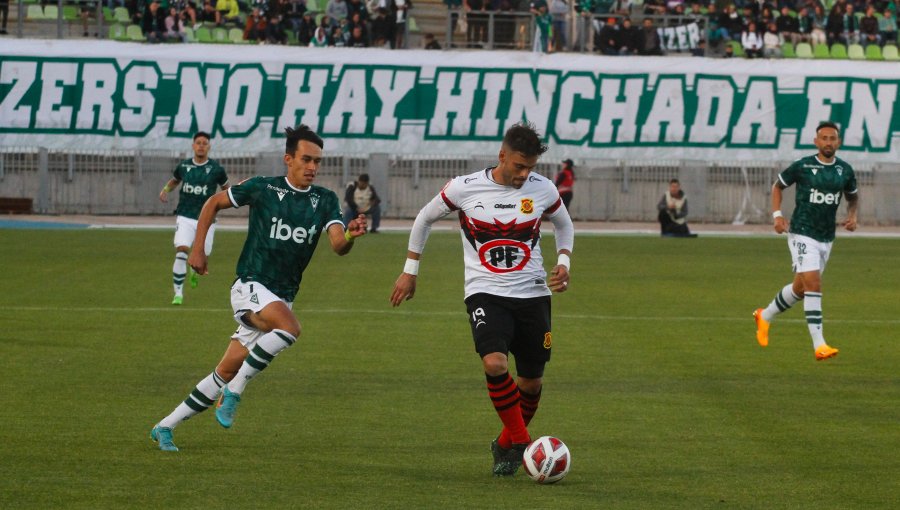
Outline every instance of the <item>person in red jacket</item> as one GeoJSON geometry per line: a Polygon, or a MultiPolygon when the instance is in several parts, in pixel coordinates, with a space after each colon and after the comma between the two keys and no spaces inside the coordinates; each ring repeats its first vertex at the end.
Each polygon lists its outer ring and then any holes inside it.
{"type": "Polygon", "coordinates": [[[575,178],[573,161],[571,159],[567,159],[562,162],[562,166],[555,179],[555,184],[565,207],[568,210],[573,197],[574,184],[575,178]]]}

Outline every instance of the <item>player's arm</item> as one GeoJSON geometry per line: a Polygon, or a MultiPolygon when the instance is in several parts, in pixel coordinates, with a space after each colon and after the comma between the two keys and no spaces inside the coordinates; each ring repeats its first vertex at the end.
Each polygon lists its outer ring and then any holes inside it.
{"type": "Polygon", "coordinates": [[[563,292],[567,290],[570,279],[570,258],[574,244],[574,225],[564,205],[560,204],[559,208],[548,217],[553,224],[558,258],[557,263],[551,271],[548,286],[552,292],[563,292]]]}
{"type": "Polygon", "coordinates": [[[159,200],[164,203],[167,203],[168,201],[167,197],[168,193],[176,189],[181,182],[181,181],[173,177],[166,183],[160,192],[159,196],[159,200]]]}
{"type": "Polygon", "coordinates": [[[433,223],[450,213],[450,209],[439,194],[420,210],[413,225],[408,245],[407,258],[403,271],[396,281],[390,299],[392,306],[396,307],[406,300],[412,299],[415,294],[419,262],[433,223]]]}
{"type": "Polygon", "coordinates": [[[349,222],[346,231],[340,221],[333,223],[329,226],[327,231],[332,248],[336,254],[343,256],[350,252],[356,239],[366,233],[367,223],[365,215],[360,215],[349,222]]]}
{"type": "Polygon", "coordinates": [[[773,225],[775,231],[780,234],[787,232],[789,226],[787,220],[785,219],[781,210],[781,206],[783,198],[783,191],[786,187],[779,179],[773,184],[771,198],[772,207],[773,225]]]}
{"type": "Polygon", "coordinates": [[[859,196],[858,191],[854,193],[847,193],[845,194],[848,206],[847,217],[842,223],[842,226],[849,231],[855,231],[857,228],[857,215],[859,203],[859,196]]]}
{"type": "Polygon", "coordinates": [[[205,252],[205,240],[211,226],[214,222],[218,212],[223,209],[234,207],[228,195],[228,191],[221,191],[209,198],[205,203],[199,215],[195,237],[190,255],[188,259],[188,263],[198,274],[203,275],[208,274],[207,265],[207,256],[205,252]]]}

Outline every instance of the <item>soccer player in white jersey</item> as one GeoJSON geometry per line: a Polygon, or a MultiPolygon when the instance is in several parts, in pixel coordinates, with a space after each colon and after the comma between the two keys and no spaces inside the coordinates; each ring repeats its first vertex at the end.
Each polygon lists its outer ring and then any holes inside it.
{"type": "MultiPolygon", "coordinates": [[[[183,287],[187,271],[187,261],[189,252],[195,237],[197,226],[197,219],[205,202],[216,193],[218,186],[223,190],[228,189],[228,178],[224,169],[217,161],[209,158],[210,144],[210,134],[203,132],[196,132],[193,138],[193,157],[180,162],[173,171],[173,176],[162,189],[159,195],[160,202],[168,203],[168,192],[179,189],[179,201],[176,210],[176,226],[174,241],[176,253],[173,268],[173,286],[174,290],[173,305],[181,305],[183,301],[183,287]]],[[[212,252],[215,228],[213,223],[206,238],[205,251],[207,256],[212,252]]],[[[196,287],[199,280],[197,274],[192,270],[190,280],[191,287],[196,287]]]]}
{"type": "Polygon", "coordinates": [[[332,191],[313,184],[322,159],[323,140],[304,124],[294,129],[286,128],[286,151],[284,157],[287,173],[279,177],[253,177],[215,195],[206,202],[199,216],[196,236],[188,262],[201,275],[207,274],[207,255],[203,249],[205,238],[219,210],[250,205],[247,236],[236,270],[237,278],[230,289],[233,315],[239,326],[233,334],[223,357],[213,372],[199,382],[186,399],[152,429],[151,437],[163,451],[178,451],[172,440],[172,430],[180,423],[210,407],[221,393],[215,419],[226,429],[232,426],[237,406],[248,381],[266,368],[279,353],[294,343],[300,334],[301,326],[292,311],[292,304],[299,291],[302,276],[322,235],[326,235],[334,252],[341,256],[349,253],[356,238],[365,234],[367,225],[365,215],[351,220],[344,230],[338,196],[332,191]]]}
{"type": "Polygon", "coordinates": [[[482,359],[489,395],[503,426],[500,434],[491,444],[494,476],[513,476],[522,462],[523,452],[531,439],[527,427],[537,409],[541,394],[544,367],[551,354],[551,292],[564,292],[569,284],[570,257],[574,242],[574,226],[552,180],[532,172],[546,148],[532,125],[522,123],[513,126],[505,133],[496,166],[452,179],[417,215],[409,240],[406,264],[393,289],[390,301],[394,307],[414,297],[419,263],[432,223],[454,211],[458,212],[464,252],[465,274],[465,299],[476,351],[482,359]],[[547,280],[540,245],[540,226],[543,218],[548,218],[555,228],[557,261],[547,280]],[[508,353],[515,356],[517,379],[513,380],[508,371],[508,353]]]}
{"type": "Polygon", "coordinates": [[[788,246],[792,257],[794,276],[793,281],[782,288],[766,308],[759,308],[753,314],[756,321],[758,344],[763,347],[768,346],[770,321],[802,299],[809,332],[812,339],[815,359],[820,361],[836,356],[839,351],[826,343],[823,333],[821,277],[830,254],[835,234],[836,215],[843,196],[848,201],[847,217],[841,224],[848,231],[856,230],[859,199],[855,174],[851,166],[845,161],[835,156],[840,144],[840,136],[837,126],[830,122],[823,122],[817,128],[814,142],[818,149],[818,154],[798,159],[780,174],[772,189],[773,227],[778,234],[788,232],[788,246]],[[796,203],[789,226],[780,210],[783,190],[796,183],[796,203]]]}

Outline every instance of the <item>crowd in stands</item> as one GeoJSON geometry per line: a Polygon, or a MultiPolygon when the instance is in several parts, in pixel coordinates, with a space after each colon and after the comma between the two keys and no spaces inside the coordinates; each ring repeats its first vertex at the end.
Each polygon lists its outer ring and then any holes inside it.
{"type": "Polygon", "coordinates": [[[680,23],[689,18],[705,20],[706,37],[692,54],[706,55],[706,44],[716,53],[731,57],[736,43],[746,57],[780,57],[786,42],[793,46],[803,42],[813,45],[897,45],[897,0],[642,0],[443,0],[449,9],[452,31],[465,34],[468,47],[483,47],[488,41],[487,20],[493,22],[493,43],[502,47],[524,48],[527,40],[532,40],[534,52],[586,51],[590,39],[593,51],[608,55],[663,55],[665,51],[654,20],[661,16],[673,17],[680,23]],[[534,20],[535,34],[527,34],[530,18],[534,20]],[[574,40],[569,41],[570,23],[574,25],[574,40]]]}
{"type": "Polygon", "coordinates": [[[408,12],[412,6],[411,0],[105,0],[110,8],[126,7],[132,23],[140,26],[148,43],[188,41],[187,29],[211,28],[242,29],[244,41],[262,44],[288,44],[315,47],[327,46],[397,48],[404,47],[408,12]]]}

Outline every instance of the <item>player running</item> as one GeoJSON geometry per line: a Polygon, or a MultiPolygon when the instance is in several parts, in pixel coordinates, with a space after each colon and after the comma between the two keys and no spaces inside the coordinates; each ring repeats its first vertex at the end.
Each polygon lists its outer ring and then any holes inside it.
{"type": "Polygon", "coordinates": [[[433,223],[454,211],[458,211],[464,252],[465,274],[465,300],[476,351],[482,359],[489,395],[503,426],[501,433],[491,444],[494,476],[513,476],[522,462],[523,453],[530,440],[527,426],[538,408],[545,365],[551,355],[551,292],[564,292],[569,284],[570,255],[574,245],[574,227],[554,183],[532,171],[547,148],[531,124],[516,124],[505,133],[496,166],[453,179],[417,215],[409,240],[406,264],[393,289],[390,302],[396,307],[415,295],[419,261],[433,223]],[[548,218],[554,225],[558,260],[547,281],[539,242],[541,218],[548,218]],[[517,379],[513,380],[508,371],[508,353],[515,355],[517,379]]]}
{"type": "Polygon", "coordinates": [[[847,218],[841,225],[850,232],[857,229],[857,214],[859,199],[855,175],[851,166],[835,155],[841,143],[839,131],[835,123],[823,122],[817,128],[814,142],[819,154],[798,159],[780,174],[772,189],[772,205],[775,231],[780,234],[788,231],[788,225],[781,211],[782,190],[796,183],[796,205],[789,224],[788,245],[792,257],[794,276],[793,282],[782,288],[769,305],[754,312],[757,328],[757,342],[764,347],[768,345],[770,322],[779,314],[787,310],[799,301],[803,299],[806,319],[813,344],[816,361],[835,357],[839,351],[826,343],[823,332],[821,277],[830,254],[835,234],[836,213],[844,195],[848,204],[847,218]]]}
{"type": "Polygon", "coordinates": [[[247,382],[265,369],[280,352],[294,344],[302,329],[292,310],[292,304],[298,292],[302,277],[322,234],[326,234],[334,252],[341,256],[349,253],[356,238],[365,234],[367,225],[364,215],[351,220],[345,233],[338,198],[334,192],[312,184],[317,174],[322,158],[323,140],[304,124],[295,129],[287,128],[284,160],[288,173],[281,177],[254,177],[215,195],[204,206],[199,217],[196,237],[189,260],[190,265],[201,275],[207,274],[207,256],[203,249],[206,236],[219,210],[250,205],[248,233],[237,267],[237,278],[230,289],[234,318],[239,324],[220,362],[213,372],[199,382],[186,399],[152,429],[151,437],[164,451],[178,451],[172,439],[172,430],[180,423],[210,407],[222,392],[216,414],[217,421],[226,429],[232,426],[236,409],[247,382]]]}

